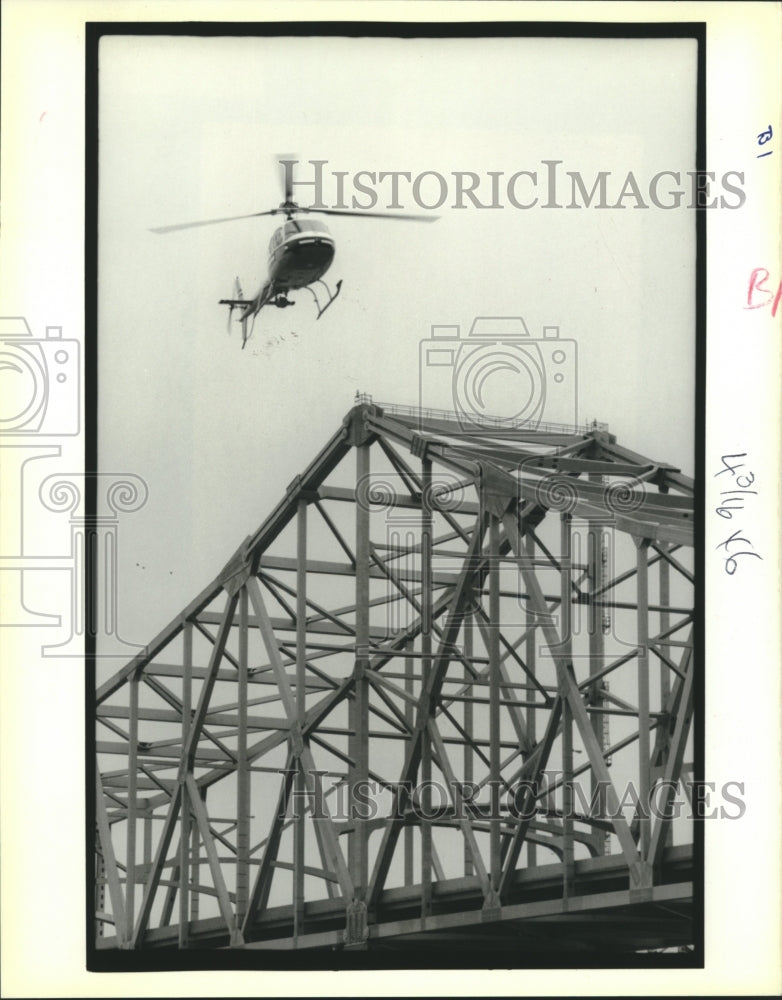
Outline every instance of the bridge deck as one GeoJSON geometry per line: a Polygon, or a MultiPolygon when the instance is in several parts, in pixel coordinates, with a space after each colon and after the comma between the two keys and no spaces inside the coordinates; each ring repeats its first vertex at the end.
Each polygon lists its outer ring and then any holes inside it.
{"type": "MultiPolygon", "coordinates": [[[[434,885],[431,915],[420,916],[421,884],[385,890],[380,898],[375,921],[368,928],[367,948],[457,946],[479,952],[517,947],[522,951],[531,947],[578,953],[602,948],[609,936],[612,950],[629,952],[689,945],[693,939],[692,847],[683,846],[666,849],[658,884],[647,890],[627,890],[626,868],[620,855],[592,858],[575,862],[574,896],[562,899],[563,864],[550,864],[517,872],[508,905],[485,911],[477,877],[452,878],[434,885]]],[[[303,931],[295,936],[293,905],[269,907],[247,935],[243,948],[280,950],[344,948],[345,902],[337,898],[305,903],[303,931]]],[[[221,918],[210,918],[189,923],[189,947],[228,947],[231,941],[221,918]]],[[[161,950],[178,948],[179,926],[149,929],[144,946],[161,950]]],[[[100,938],[100,950],[117,949],[116,937],[100,938]]]]}

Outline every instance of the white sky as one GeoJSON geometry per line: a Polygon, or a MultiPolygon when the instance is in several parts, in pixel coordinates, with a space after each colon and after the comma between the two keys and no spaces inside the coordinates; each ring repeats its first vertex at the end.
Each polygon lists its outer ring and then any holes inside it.
{"type": "MultiPolygon", "coordinates": [[[[550,324],[578,346],[578,417],[606,421],[624,445],[693,473],[694,211],[636,210],[630,197],[624,210],[515,210],[503,192],[504,210],[453,209],[451,196],[434,224],[340,218],[327,220],[338,247],[328,280],[344,279],[341,296],[319,322],[308,292],[293,293],[296,309],[262,311],[245,351],[217,299],[232,295],[235,275],[251,296],[265,277],[268,241],[279,220],[263,218],[157,236],[149,227],[266,210],[282,200],[276,154],[297,153],[302,162],[297,180],[313,178],[308,159],[327,159],[326,178],[333,171],[474,171],[484,178],[478,197],[488,198],[488,171],[537,170],[540,201],[545,200],[543,160],[562,160],[563,203],[570,201],[566,170],[580,171],[589,190],[598,171],[610,171],[608,203],[614,203],[629,170],[645,193],[655,172],[694,170],[696,43],[688,40],[471,39],[186,38],[104,37],[100,52],[99,439],[101,470],[140,474],[149,486],[149,503],[120,524],[120,624],[125,638],[145,643],[216,574],[245,535],[253,531],[338,425],[358,388],[381,400],[417,404],[419,345],[434,324],[460,324],[464,336],[476,315],[522,315],[534,339],[550,324]]],[[[429,405],[449,406],[449,400],[426,388],[429,405]]],[[[549,419],[573,419],[552,402],[549,419]]],[[[401,200],[406,210],[418,210],[404,185],[401,200]]],[[[310,187],[293,193],[309,205],[310,187]]],[[[325,203],[335,204],[335,191],[328,185],[325,203]]]]}

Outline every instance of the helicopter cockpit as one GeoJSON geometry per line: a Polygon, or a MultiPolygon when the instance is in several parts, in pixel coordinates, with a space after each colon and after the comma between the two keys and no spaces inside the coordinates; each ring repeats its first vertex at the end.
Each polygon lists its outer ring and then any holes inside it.
{"type": "Polygon", "coordinates": [[[306,218],[289,219],[273,233],[269,246],[269,252],[272,253],[284,243],[305,236],[321,236],[331,240],[331,235],[327,226],[318,220],[306,218]]]}

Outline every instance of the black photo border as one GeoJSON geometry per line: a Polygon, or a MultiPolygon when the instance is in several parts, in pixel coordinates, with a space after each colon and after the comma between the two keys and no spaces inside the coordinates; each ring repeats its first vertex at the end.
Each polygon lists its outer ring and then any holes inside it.
{"type": "MultiPolygon", "coordinates": [[[[98,58],[101,38],[113,35],[138,36],[256,37],[301,36],[367,38],[512,38],[543,37],[616,39],[689,38],[697,42],[696,146],[695,169],[698,174],[706,172],[706,22],[605,22],[517,21],[468,22],[320,21],[240,22],[87,22],[86,23],[85,108],[85,455],[87,521],[92,524],[97,513],[99,358],[98,299],[99,75],[98,58]]],[[[85,653],[85,790],[86,868],[85,901],[86,969],[91,972],[161,972],[207,970],[326,970],[435,969],[482,968],[452,951],[429,950],[427,956],[393,966],[381,953],[338,951],[331,962],[303,951],[216,950],[196,949],[173,953],[148,951],[103,951],[94,945],[95,853],[95,733],[97,566],[87,558],[85,653]]],[[[704,781],[705,661],[705,484],[707,305],[706,208],[695,208],[696,215],[694,428],[695,432],[695,591],[693,755],[694,781],[704,781]]],[[[694,821],[693,864],[694,951],[686,954],[645,954],[606,964],[604,956],[568,958],[555,965],[543,965],[511,955],[503,969],[563,969],[704,968],[704,822],[694,821]]]]}

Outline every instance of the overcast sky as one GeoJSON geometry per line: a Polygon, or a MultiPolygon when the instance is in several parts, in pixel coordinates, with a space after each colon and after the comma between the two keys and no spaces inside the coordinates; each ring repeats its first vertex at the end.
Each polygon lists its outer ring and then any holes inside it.
{"type": "MultiPolygon", "coordinates": [[[[547,325],[561,328],[578,394],[548,398],[547,418],[605,420],[623,445],[693,473],[695,213],[689,210],[635,209],[632,197],[623,209],[515,209],[502,191],[502,210],[453,209],[453,171],[473,171],[484,179],[479,198],[486,199],[489,172],[538,171],[538,194],[545,198],[542,160],[562,160],[560,171],[579,171],[589,189],[599,171],[609,171],[609,202],[613,204],[630,170],[645,196],[656,172],[694,170],[696,49],[694,40],[440,39],[186,38],[104,37],[100,48],[99,457],[101,470],[140,474],[150,489],[146,508],[123,517],[120,526],[120,626],[126,639],[145,643],[215,576],[245,535],[253,531],[338,425],[358,389],[386,402],[419,402],[419,342],[429,337],[431,324],[459,324],[465,337],[475,315],[522,316],[534,340],[547,325]],[[251,296],[266,276],[267,246],[279,220],[265,217],[160,236],[149,227],[267,210],[283,199],[275,156],[293,152],[303,160],[298,179],[312,179],[311,159],[326,160],[325,174],[346,170],[349,196],[356,171],[438,171],[450,182],[449,196],[435,224],[340,218],[327,220],[338,250],[327,280],[345,282],[339,299],[319,321],[308,292],[294,293],[295,309],[263,309],[244,352],[237,323],[229,337],[222,297],[232,294],[236,275],[251,296]]],[[[445,407],[444,389],[425,375],[426,402],[445,407]]],[[[419,210],[404,185],[400,199],[407,211],[419,210]]],[[[378,209],[385,209],[388,186],[378,183],[378,209]]],[[[308,205],[310,189],[300,187],[293,195],[308,205]]],[[[336,191],[328,184],[325,203],[335,205],[336,191]]],[[[569,182],[559,200],[569,202],[569,182]]]]}

